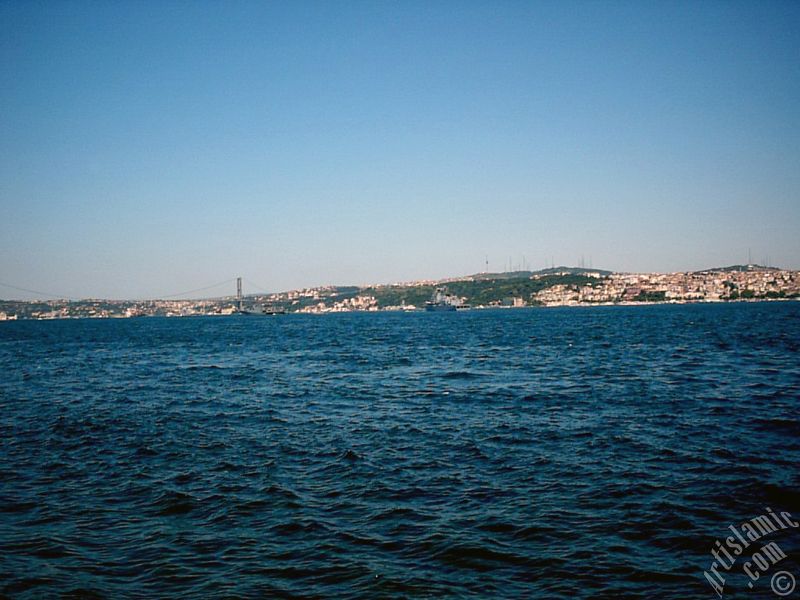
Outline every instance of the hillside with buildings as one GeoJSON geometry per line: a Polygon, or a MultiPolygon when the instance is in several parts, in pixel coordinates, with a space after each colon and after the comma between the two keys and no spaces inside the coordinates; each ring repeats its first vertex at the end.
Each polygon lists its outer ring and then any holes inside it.
{"type": "MultiPolygon", "coordinates": [[[[317,313],[388,310],[405,311],[421,310],[438,288],[444,287],[463,304],[475,309],[508,307],[651,303],[656,302],[718,302],[796,299],[800,296],[800,271],[745,265],[692,272],[664,273],[623,273],[567,267],[557,267],[534,272],[528,271],[481,274],[435,281],[428,280],[394,284],[359,286],[326,286],[269,294],[246,296],[243,301],[247,307],[268,307],[276,312],[297,313],[317,313]]],[[[119,318],[149,316],[201,316],[230,315],[237,312],[236,297],[227,297],[199,300],[153,300],[141,301],[88,299],[84,300],[0,301],[0,320],[78,318],[119,318]]]]}

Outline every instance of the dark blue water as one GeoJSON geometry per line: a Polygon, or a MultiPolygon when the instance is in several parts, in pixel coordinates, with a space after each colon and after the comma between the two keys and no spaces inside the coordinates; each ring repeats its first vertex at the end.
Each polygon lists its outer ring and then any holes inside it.
{"type": "MultiPolygon", "coordinates": [[[[364,597],[715,598],[702,572],[710,566],[714,540],[725,537],[727,526],[762,514],[767,506],[800,516],[800,303],[541,309],[440,314],[356,314],[254,318],[143,319],[0,323],[0,592],[9,597],[364,597]]],[[[766,576],[750,591],[741,575],[727,584],[725,597],[772,597],[766,576]]],[[[798,529],[772,535],[790,556],[785,561],[800,579],[798,529]]]]}

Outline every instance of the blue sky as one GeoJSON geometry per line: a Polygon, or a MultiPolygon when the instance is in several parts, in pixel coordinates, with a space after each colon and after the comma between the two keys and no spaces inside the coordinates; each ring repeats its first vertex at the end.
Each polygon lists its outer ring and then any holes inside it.
{"type": "MultiPolygon", "coordinates": [[[[487,254],[491,271],[525,261],[534,268],[583,261],[602,268],[637,271],[690,270],[755,260],[800,269],[800,3],[794,2],[492,2],[0,2],[0,282],[75,297],[148,297],[197,288],[241,275],[267,289],[435,278],[482,271],[487,254]]],[[[37,295],[0,287],[0,298],[23,298],[37,295]]]]}

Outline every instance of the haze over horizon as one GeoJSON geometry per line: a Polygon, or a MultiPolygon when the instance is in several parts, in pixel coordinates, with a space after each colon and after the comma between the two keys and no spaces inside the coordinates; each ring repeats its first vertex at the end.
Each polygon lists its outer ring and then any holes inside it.
{"type": "MultiPolygon", "coordinates": [[[[383,283],[464,275],[483,271],[486,255],[493,272],[526,262],[533,271],[551,264],[586,265],[618,271],[691,271],[752,261],[797,269],[800,263],[800,4],[794,2],[738,3],[513,2],[371,3],[34,3],[5,1],[0,12],[0,283],[77,298],[151,298],[206,286],[242,275],[273,291],[332,284],[383,283]]],[[[29,299],[37,295],[0,286],[0,299],[29,299]]]]}

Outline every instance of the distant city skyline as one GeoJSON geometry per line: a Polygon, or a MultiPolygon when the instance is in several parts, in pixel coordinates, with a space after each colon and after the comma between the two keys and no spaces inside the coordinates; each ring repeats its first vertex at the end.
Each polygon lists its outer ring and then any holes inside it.
{"type": "MultiPolygon", "coordinates": [[[[626,272],[677,272],[755,262],[800,269],[800,6],[797,2],[661,3],[593,2],[472,2],[122,3],[0,3],[0,282],[20,288],[76,298],[155,298],[244,276],[268,290],[435,279],[481,272],[519,266],[580,265],[626,272]]],[[[37,294],[0,286],[0,299],[31,299],[37,294]]]]}
{"type": "Polygon", "coordinates": [[[261,297],[313,289],[329,289],[353,287],[366,288],[375,286],[380,287],[427,285],[469,280],[480,281],[487,275],[491,278],[498,275],[498,280],[504,280],[518,272],[524,274],[525,278],[536,279],[550,274],[585,273],[592,277],[610,275],[614,277],[645,277],[656,276],[659,281],[667,281],[675,275],[681,281],[696,274],[719,274],[729,269],[735,272],[752,273],[773,283],[774,274],[793,277],[800,271],[749,263],[741,265],[723,265],[695,271],[656,272],[652,271],[637,272],[619,271],[597,267],[561,264],[542,267],[538,269],[532,266],[512,265],[508,262],[503,269],[452,275],[436,278],[423,278],[404,280],[373,282],[345,282],[310,285],[280,290],[268,289],[249,279],[240,276],[198,288],[149,296],[118,298],[105,296],[92,296],[80,297],[23,288],[0,281],[0,290],[10,290],[18,295],[0,295],[0,301],[40,302],[64,300],[69,301],[99,300],[120,301],[151,301],[155,300],[176,301],[208,300],[235,297],[239,295],[238,280],[242,280],[242,295],[246,297],[261,297]]]}

